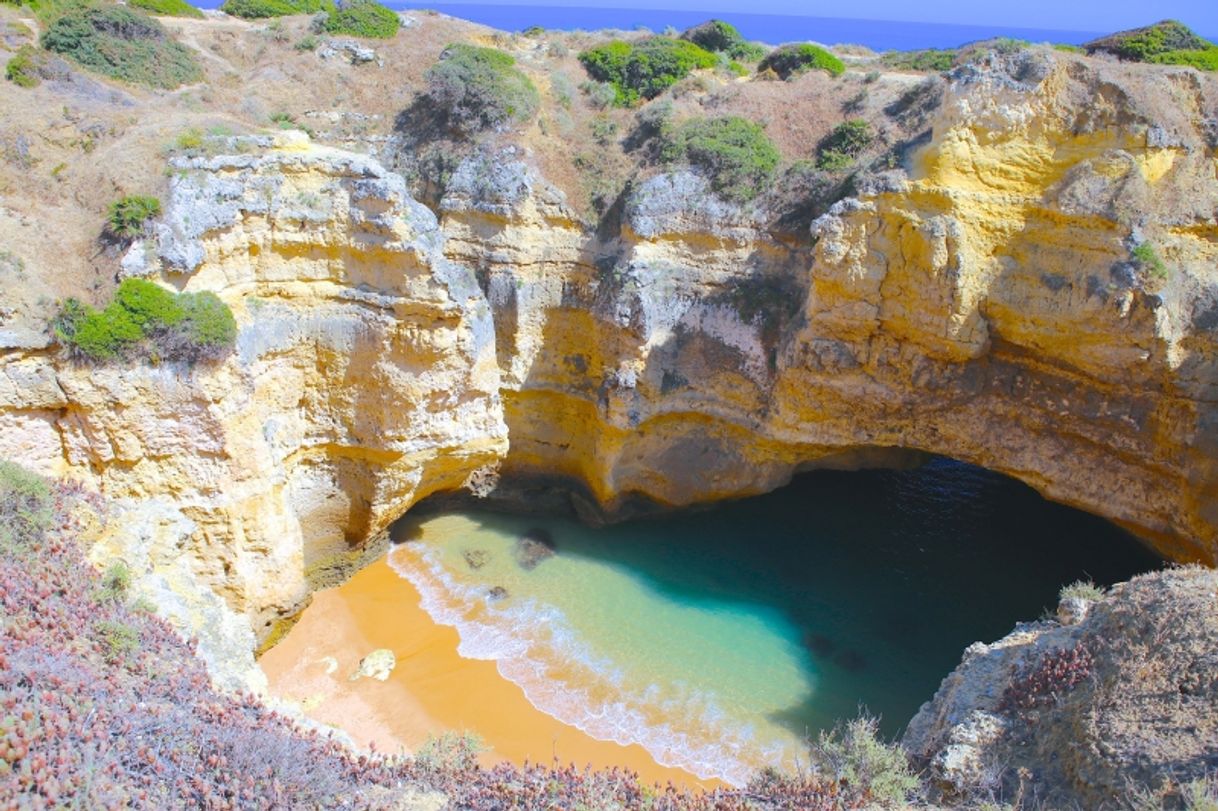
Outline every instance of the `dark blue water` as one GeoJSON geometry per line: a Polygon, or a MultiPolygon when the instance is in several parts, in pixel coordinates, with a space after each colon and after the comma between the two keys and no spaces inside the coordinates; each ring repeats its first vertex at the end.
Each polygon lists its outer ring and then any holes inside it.
{"type": "Polygon", "coordinates": [[[640,26],[659,32],[670,26],[682,30],[713,17],[734,24],[746,39],[774,44],[796,41],[812,40],[828,44],[861,44],[876,50],[936,48],[948,48],[983,39],[1003,36],[1038,42],[1080,44],[1108,32],[1087,32],[1024,28],[828,18],[801,16],[671,10],[653,10],[515,5],[443,4],[387,0],[387,5],[396,9],[428,8],[507,31],[520,31],[533,25],[564,30],[633,29],[640,26]]]}

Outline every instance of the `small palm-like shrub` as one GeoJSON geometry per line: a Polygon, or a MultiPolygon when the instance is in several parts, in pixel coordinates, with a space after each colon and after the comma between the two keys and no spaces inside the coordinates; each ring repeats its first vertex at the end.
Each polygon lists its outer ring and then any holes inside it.
{"type": "Polygon", "coordinates": [[[236,339],[236,322],[229,307],[213,293],[175,294],[150,281],[139,279],[126,279],[120,285],[112,301],[102,310],[95,310],[74,299],[65,300],[52,324],[53,332],[78,360],[97,363],[143,358],[152,361],[178,360],[191,363],[203,360],[220,358],[230,350],[236,339]]]}
{"type": "Polygon", "coordinates": [[[145,223],[160,214],[160,202],[156,197],[132,195],[124,197],[112,203],[108,211],[106,229],[114,237],[121,240],[129,240],[140,236],[144,231],[145,223]]]}
{"type": "Polygon", "coordinates": [[[400,20],[397,13],[373,0],[348,0],[339,7],[331,11],[322,23],[322,28],[328,33],[349,35],[361,37],[387,39],[392,38],[400,28],[400,20]]]}
{"type": "Polygon", "coordinates": [[[737,116],[726,116],[712,119],[697,119],[687,122],[670,135],[661,148],[661,157],[667,161],[684,160],[707,176],[713,189],[724,198],[740,202],[752,199],[763,190],[771,178],[780,160],[779,152],[759,124],[737,116]]]}
{"type": "Polygon", "coordinates": [[[615,103],[620,106],[630,106],[642,99],[652,99],[694,70],[714,67],[718,62],[716,55],[689,41],[664,37],[650,37],[634,44],[621,41],[614,41],[583,52],[578,56],[588,74],[597,81],[609,83],[615,90],[615,103]]]}
{"type": "Polygon", "coordinates": [[[825,49],[815,45],[805,43],[783,45],[773,51],[762,60],[758,67],[759,71],[771,70],[781,78],[785,79],[815,69],[824,70],[834,76],[840,76],[845,70],[845,64],[837,57],[825,49]]]}
{"type": "Polygon", "coordinates": [[[841,171],[851,167],[857,158],[874,140],[875,136],[869,124],[864,119],[852,119],[837,125],[834,129],[821,143],[817,161],[817,167],[829,171],[841,171]]]}
{"type": "Polygon", "coordinates": [[[152,87],[169,89],[200,80],[203,75],[190,49],[172,39],[161,24],[142,12],[124,6],[110,5],[73,5],[50,24],[41,39],[42,46],[48,50],[62,54],[88,69],[112,78],[152,87]]]}
{"type": "Polygon", "coordinates": [[[515,59],[500,50],[464,44],[452,44],[445,49],[439,62],[426,71],[427,94],[445,116],[449,125],[457,130],[468,134],[502,126],[513,121],[527,121],[535,115],[539,106],[539,94],[531,80],[515,66],[515,59]]]}
{"type": "Polygon", "coordinates": [[[1091,601],[1097,601],[1104,598],[1104,590],[1089,580],[1079,580],[1062,587],[1059,591],[1059,601],[1075,598],[1091,601]]]}

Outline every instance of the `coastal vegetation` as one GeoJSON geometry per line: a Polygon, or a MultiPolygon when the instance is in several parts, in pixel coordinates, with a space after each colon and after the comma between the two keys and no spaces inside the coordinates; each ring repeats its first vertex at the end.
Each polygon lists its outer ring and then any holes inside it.
{"type": "Polygon", "coordinates": [[[498,49],[459,43],[447,46],[438,62],[426,71],[427,95],[439,110],[450,127],[462,133],[469,134],[529,120],[536,114],[540,101],[538,92],[532,81],[516,67],[514,58],[498,49]]]}
{"type": "Polygon", "coordinates": [[[689,41],[709,52],[724,54],[731,59],[752,62],[756,62],[765,56],[766,50],[763,46],[746,41],[735,26],[720,20],[710,20],[685,30],[681,35],[681,39],[689,41]]]}
{"type": "Polygon", "coordinates": [[[387,39],[392,38],[400,28],[400,20],[396,12],[373,0],[350,0],[329,11],[320,27],[326,32],[332,34],[357,36],[366,38],[387,39]]]}
{"type": "Polygon", "coordinates": [[[848,169],[853,165],[861,153],[873,143],[875,136],[870,124],[865,119],[851,119],[837,125],[821,143],[818,152],[817,167],[824,170],[836,172],[848,169]]]}
{"type": "Polygon", "coordinates": [[[166,16],[197,18],[204,18],[202,11],[184,0],[128,0],[128,5],[146,11],[151,14],[166,16]]]}
{"type": "Polygon", "coordinates": [[[1218,70],[1218,45],[1201,37],[1181,22],[1174,20],[1165,20],[1150,26],[1121,32],[1086,43],[1083,47],[1087,53],[1110,53],[1124,60],[1162,64],[1188,65],[1202,70],[1213,71],[1218,70]]]}
{"type": "Polygon", "coordinates": [[[112,203],[108,210],[106,230],[115,239],[128,241],[144,233],[145,224],[160,213],[160,202],[156,197],[136,195],[128,195],[112,203]]]}
{"type": "Polygon", "coordinates": [[[225,13],[245,19],[262,19],[300,14],[312,14],[327,10],[330,6],[328,0],[226,0],[219,8],[225,13]]]}
{"type": "Polygon", "coordinates": [[[641,100],[653,98],[695,70],[715,67],[719,63],[716,55],[687,40],[658,36],[635,42],[615,40],[580,53],[579,58],[590,77],[613,87],[615,104],[624,107],[633,106],[641,100]]]}
{"type": "Polygon", "coordinates": [[[758,71],[771,71],[782,79],[788,79],[811,70],[823,70],[834,76],[840,76],[845,70],[845,64],[836,56],[820,46],[805,43],[783,45],[768,54],[758,65],[758,71]]]}
{"type": "Polygon", "coordinates": [[[724,198],[741,202],[753,199],[764,189],[772,178],[780,160],[780,155],[761,125],[738,116],[725,116],[715,118],[690,120],[666,135],[660,149],[661,159],[667,162],[684,161],[700,170],[710,179],[712,188],[724,198]]]}
{"type": "Polygon", "coordinates": [[[45,49],[62,55],[88,69],[114,79],[156,88],[171,89],[202,79],[202,72],[194,56],[188,48],[172,38],[160,23],[141,11],[119,5],[82,5],[72,7],[54,19],[42,36],[41,43],[45,49]]]}
{"type": "Polygon", "coordinates": [[[231,349],[236,337],[236,324],[231,310],[213,292],[173,293],[150,281],[139,279],[126,279],[119,286],[112,301],[102,310],[96,310],[76,299],[66,299],[52,325],[55,336],[79,360],[95,363],[141,359],[151,362],[172,361],[196,362],[221,357],[231,349]]]}

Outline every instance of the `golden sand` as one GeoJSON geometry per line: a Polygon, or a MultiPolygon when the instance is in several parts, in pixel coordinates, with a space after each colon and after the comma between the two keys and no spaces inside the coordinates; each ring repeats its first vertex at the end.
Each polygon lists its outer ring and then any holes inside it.
{"type": "Polygon", "coordinates": [[[599,767],[620,766],[636,770],[644,781],[710,787],[723,784],[700,779],[685,770],[660,766],[643,747],[597,740],[535,708],[518,686],[501,677],[494,662],[462,658],[457,651],[459,639],[455,629],[435,624],[420,606],[420,596],[413,585],[393,571],[384,556],[339,587],[316,592],[312,603],[286,637],[258,660],[268,678],[271,697],[298,704],[311,719],[342,729],[360,746],[374,745],[379,752],[414,751],[429,735],[449,731],[475,731],[489,749],[481,757],[487,765],[499,761],[548,763],[555,757],[562,762],[599,767]],[[397,663],[386,682],[366,677],[350,680],[363,657],[380,647],[393,650],[397,663]]]}

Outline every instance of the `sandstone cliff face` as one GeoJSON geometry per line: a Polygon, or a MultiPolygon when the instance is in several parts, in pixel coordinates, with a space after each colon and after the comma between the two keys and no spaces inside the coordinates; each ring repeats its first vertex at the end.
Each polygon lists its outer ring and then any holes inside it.
{"type": "Polygon", "coordinates": [[[944,454],[1017,476],[1049,496],[1122,522],[1174,558],[1218,561],[1218,346],[1218,244],[1215,134],[1204,122],[1218,120],[1215,83],[1188,70],[1089,63],[1036,49],[956,71],[927,139],[904,152],[903,166],[868,178],[813,225],[811,240],[793,240],[770,229],[765,211],[723,204],[694,173],[678,171],[638,183],[615,218],[591,233],[518,148],[474,157],[456,171],[436,215],[409,197],[402,179],[371,159],[285,137],[220,144],[228,156],[176,160],[166,215],[155,240],[133,249],[123,267],[185,290],[212,289],[235,308],[241,329],[235,354],[219,366],[86,369],[39,349],[11,352],[0,367],[0,454],[87,479],[136,514],[159,515],[136,556],[152,571],[176,566],[179,594],[203,584],[266,641],[316,586],[350,569],[370,539],[422,497],[479,479],[496,464],[505,478],[560,477],[585,487],[606,514],[621,510],[636,496],[673,506],[763,492],[812,467],[899,464],[918,451],[944,454]],[[1132,260],[1131,249],[1149,240],[1169,268],[1163,279],[1132,260]]]}
{"type": "Polygon", "coordinates": [[[265,641],[279,620],[300,611],[312,589],[350,571],[368,539],[399,515],[404,506],[434,491],[461,486],[470,472],[499,458],[506,449],[489,312],[470,272],[445,260],[435,216],[405,195],[401,178],[358,156],[314,147],[282,137],[276,142],[242,143],[252,154],[175,161],[171,195],[155,246],[134,246],[127,268],[155,274],[181,290],[213,289],[234,308],[242,325],[235,353],[220,366],[87,368],[60,361],[44,353],[7,359],[4,417],[5,452],[52,472],[83,476],[113,499],[119,515],[101,548],[154,577],[150,590],[193,633],[215,623],[201,601],[214,592],[265,641]],[[177,611],[166,589],[184,601],[177,611]]]}
{"type": "Polygon", "coordinates": [[[479,266],[494,312],[512,447],[504,471],[568,475],[585,484],[611,513],[631,493],[678,505],[771,489],[806,467],[881,463],[900,447],[948,455],[1022,478],[1050,497],[1105,515],[1137,531],[1170,557],[1216,561],[1215,309],[1218,299],[1214,134],[1215,88],[1192,71],[1162,70],[1148,77],[1120,64],[1097,66],[1033,51],[958,70],[934,122],[931,141],[905,155],[906,169],[870,177],[813,225],[814,246],[791,245],[765,229],[763,213],[725,205],[689,173],[664,174],[635,187],[614,238],[584,238],[538,213],[538,195],[498,202],[494,212],[441,203],[453,259],[479,266]],[[1167,278],[1155,278],[1131,260],[1132,248],[1152,243],[1168,265],[1167,278]]]}

